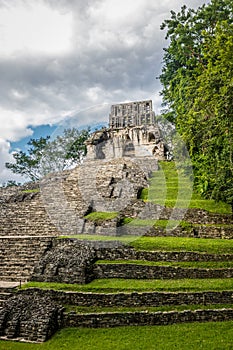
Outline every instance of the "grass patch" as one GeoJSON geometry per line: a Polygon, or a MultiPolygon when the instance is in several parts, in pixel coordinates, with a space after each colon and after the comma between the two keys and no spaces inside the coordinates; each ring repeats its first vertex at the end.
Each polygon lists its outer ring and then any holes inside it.
{"type": "Polygon", "coordinates": [[[34,189],[22,190],[21,193],[36,193],[40,192],[40,191],[39,187],[38,189],[34,189]]]}
{"type": "Polygon", "coordinates": [[[100,265],[103,264],[122,264],[150,266],[168,266],[172,267],[193,268],[206,268],[210,269],[227,268],[233,268],[233,261],[209,261],[205,262],[197,261],[172,262],[166,261],[155,261],[135,260],[100,260],[95,263],[100,265]]]}
{"type": "Polygon", "coordinates": [[[75,239],[91,241],[115,241],[128,244],[129,243],[133,240],[138,239],[138,236],[129,235],[121,236],[114,236],[98,235],[84,234],[81,234],[77,235],[73,235],[61,236],[57,238],[60,239],[75,239]]]}
{"type": "Polygon", "coordinates": [[[42,344],[31,344],[8,341],[0,341],[0,350],[63,350],[67,349],[78,350],[132,350],[195,350],[199,349],[206,350],[231,350],[233,347],[233,321],[227,322],[186,323],[182,324],[176,324],[164,326],[139,326],[94,329],[86,328],[67,328],[60,331],[51,339],[47,342],[42,344]]]}
{"type": "Polygon", "coordinates": [[[173,220],[164,220],[158,219],[160,220],[141,219],[133,219],[135,220],[131,220],[129,223],[130,226],[143,227],[143,226],[148,227],[148,226],[153,227],[160,229],[172,229],[178,226],[180,226],[183,230],[190,231],[194,226],[193,224],[185,221],[173,220]]]}
{"type": "Polygon", "coordinates": [[[147,201],[148,199],[148,188],[143,188],[141,191],[139,198],[140,199],[144,201],[147,201]]]}
{"type": "Polygon", "coordinates": [[[212,291],[233,290],[233,278],[221,279],[191,279],[169,280],[155,280],[157,279],[149,280],[119,279],[111,279],[97,279],[85,285],[73,284],[67,284],[43,282],[30,282],[23,285],[22,288],[25,289],[32,287],[37,288],[59,290],[67,291],[109,293],[128,292],[165,291],[169,291],[173,292],[184,291],[212,291]]]}
{"type": "Polygon", "coordinates": [[[116,218],[118,215],[118,213],[116,212],[93,212],[91,213],[90,213],[84,217],[85,219],[96,222],[101,221],[111,220],[116,218]]]}
{"type": "Polygon", "coordinates": [[[124,307],[116,306],[108,307],[88,306],[64,305],[66,312],[74,312],[83,314],[96,313],[119,312],[139,312],[143,311],[154,312],[166,312],[171,311],[198,310],[203,309],[201,310],[212,309],[233,308],[233,304],[213,304],[209,305],[198,304],[194,305],[167,305],[156,307],[149,306],[133,307],[124,307]]]}
{"type": "Polygon", "coordinates": [[[145,237],[143,236],[132,242],[131,241],[131,245],[138,250],[155,251],[188,251],[204,253],[217,254],[222,254],[226,253],[233,254],[233,247],[232,240],[216,239],[195,238],[183,237],[145,237]]]}

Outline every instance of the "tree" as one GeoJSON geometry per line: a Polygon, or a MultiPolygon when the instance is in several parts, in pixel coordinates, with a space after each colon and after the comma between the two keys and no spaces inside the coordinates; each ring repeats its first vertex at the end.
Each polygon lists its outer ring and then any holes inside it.
{"type": "Polygon", "coordinates": [[[20,151],[12,154],[16,162],[12,163],[6,163],[6,167],[12,171],[13,173],[22,175],[28,178],[32,181],[37,181],[43,176],[49,173],[68,169],[74,165],[80,163],[86,154],[86,149],[85,142],[90,134],[90,128],[79,131],[78,129],[73,128],[71,129],[65,129],[62,135],[58,135],[52,142],[49,136],[45,138],[42,137],[38,139],[32,139],[28,142],[29,148],[27,152],[20,151]]]}
{"type": "Polygon", "coordinates": [[[2,184],[1,187],[5,188],[8,187],[16,187],[21,185],[21,183],[19,183],[14,180],[8,180],[7,182],[2,184]]]}
{"type": "Polygon", "coordinates": [[[196,11],[182,7],[181,12],[177,14],[172,11],[170,20],[166,20],[162,25],[162,29],[167,28],[167,36],[170,40],[169,47],[165,50],[163,71],[160,77],[163,87],[162,95],[167,109],[165,116],[174,122],[178,131],[186,143],[193,162],[196,188],[205,196],[226,201],[233,206],[233,186],[232,181],[233,169],[232,165],[233,99],[233,59],[232,55],[233,43],[233,2],[228,0],[213,0],[209,4],[199,7],[196,11]]]}

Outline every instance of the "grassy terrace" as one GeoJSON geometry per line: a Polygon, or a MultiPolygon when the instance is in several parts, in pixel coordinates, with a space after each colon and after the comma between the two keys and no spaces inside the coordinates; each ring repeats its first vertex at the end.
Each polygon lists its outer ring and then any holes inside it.
{"type": "Polygon", "coordinates": [[[209,261],[205,262],[193,261],[176,262],[162,261],[156,261],[134,260],[101,260],[96,262],[98,264],[128,264],[150,266],[168,266],[172,267],[193,268],[205,268],[209,269],[228,268],[233,268],[233,261],[209,261]]]}
{"type": "Polygon", "coordinates": [[[186,176],[182,175],[182,173],[177,171],[176,167],[174,162],[160,162],[160,167],[159,171],[153,173],[153,176],[150,181],[150,186],[148,191],[144,190],[142,193],[142,199],[146,199],[155,203],[169,207],[199,208],[210,212],[224,214],[228,214],[232,213],[230,205],[222,202],[216,202],[213,200],[207,200],[203,199],[200,195],[192,191],[192,181],[186,176]]]}
{"type": "Polygon", "coordinates": [[[177,324],[165,326],[122,327],[110,329],[66,328],[60,331],[50,340],[43,344],[30,344],[7,341],[0,341],[0,350],[71,350],[114,350],[176,350],[195,350],[199,349],[206,350],[231,350],[233,347],[233,322],[211,322],[209,323],[197,323],[177,324]]]}
{"type": "Polygon", "coordinates": [[[138,250],[153,251],[185,251],[202,253],[217,254],[233,254],[233,245],[232,240],[214,239],[197,238],[181,237],[161,237],[163,236],[155,237],[143,237],[138,238],[138,236],[122,236],[118,237],[114,236],[91,235],[85,234],[87,235],[80,235],[64,236],[60,238],[73,238],[87,240],[115,241],[119,241],[123,243],[128,243],[133,247],[138,250]]]}
{"type": "Polygon", "coordinates": [[[56,283],[40,282],[29,282],[22,286],[23,289],[32,287],[46,289],[50,289],[67,291],[84,292],[109,293],[129,292],[144,292],[159,291],[178,292],[184,291],[188,292],[201,291],[210,291],[233,290],[233,278],[221,279],[188,279],[166,280],[155,280],[157,279],[149,280],[119,279],[97,279],[85,285],[56,283]]]}
{"type": "Polygon", "coordinates": [[[135,248],[139,250],[156,251],[156,250],[165,251],[188,251],[204,253],[217,254],[222,254],[226,253],[233,254],[233,247],[232,240],[214,239],[195,238],[183,237],[141,237],[130,244],[135,248]]]}
{"type": "Polygon", "coordinates": [[[77,313],[85,314],[94,313],[119,312],[139,312],[143,311],[150,312],[163,312],[176,311],[193,310],[218,309],[229,308],[233,308],[233,304],[214,304],[210,305],[178,305],[153,307],[146,306],[138,307],[101,307],[95,306],[96,307],[87,306],[89,307],[79,306],[69,305],[65,305],[66,312],[70,312],[73,311],[77,313]]]}

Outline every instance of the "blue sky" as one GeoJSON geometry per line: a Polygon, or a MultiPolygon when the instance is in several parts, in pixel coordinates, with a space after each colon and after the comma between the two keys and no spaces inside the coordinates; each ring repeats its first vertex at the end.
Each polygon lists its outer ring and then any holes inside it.
{"type": "Polygon", "coordinates": [[[32,135],[21,139],[19,141],[13,142],[11,144],[11,151],[17,150],[19,149],[26,152],[28,148],[27,144],[30,140],[32,138],[37,139],[41,137],[44,137],[49,136],[56,130],[57,126],[44,125],[40,125],[42,126],[34,127],[28,126],[32,129],[33,133],[32,135]]]}
{"type": "Polygon", "coordinates": [[[167,46],[164,32],[160,30],[161,23],[170,16],[170,10],[178,11],[185,2],[188,7],[195,8],[208,1],[200,0],[92,0],[88,1],[78,0],[0,0],[0,158],[0,183],[15,178],[5,167],[5,162],[12,162],[12,149],[23,148],[31,137],[36,138],[55,131],[59,127],[66,124],[68,119],[72,120],[76,127],[107,122],[111,104],[129,101],[152,99],[155,112],[159,113],[161,107],[160,84],[158,78],[162,65],[163,47],[167,46]]]}

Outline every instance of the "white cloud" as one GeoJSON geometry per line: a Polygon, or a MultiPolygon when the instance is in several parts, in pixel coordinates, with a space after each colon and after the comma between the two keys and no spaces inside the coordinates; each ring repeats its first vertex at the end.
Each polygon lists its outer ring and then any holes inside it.
{"type": "Polygon", "coordinates": [[[0,51],[0,55],[24,55],[28,52],[48,54],[61,54],[70,50],[71,48],[72,24],[72,16],[70,13],[62,14],[40,2],[33,2],[29,3],[28,1],[25,7],[25,2],[20,1],[18,4],[14,2],[14,6],[10,7],[1,8],[0,15],[0,42],[1,40],[0,51]]]}
{"type": "Polygon", "coordinates": [[[17,182],[21,182],[22,180],[22,178],[18,175],[12,174],[12,172],[5,167],[5,163],[8,162],[13,162],[13,157],[11,152],[10,151],[10,143],[0,138],[0,185],[2,185],[8,181],[9,180],[13,180],[17,182]]]}
{"type": "Polygon", "coordinates": [[[15,141],[19,140],[24,137],[32,135],[32,130],[28,127],[28,123],[26,115],[22,114],[22,112],[15,110],[10,111],[0,108],[0,117],[1,121],[0,136],[0,140],[6,140],[15,141]]]}

